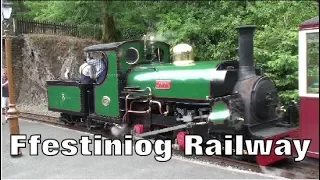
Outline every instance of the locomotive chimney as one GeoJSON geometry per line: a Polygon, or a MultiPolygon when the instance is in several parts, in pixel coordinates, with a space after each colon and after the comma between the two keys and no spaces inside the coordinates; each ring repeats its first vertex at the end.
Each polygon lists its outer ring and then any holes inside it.
{"type": "Polygon", "coordinates": [[[256,76],[253,61],[253,41],[254,31],[256,26],[254,25],[244,25],[236,28],[238,30],[239,36],[239,47],[238,51],[239,59],[239,71],[238,80],[242,81],[243,80],[256,76]]]}

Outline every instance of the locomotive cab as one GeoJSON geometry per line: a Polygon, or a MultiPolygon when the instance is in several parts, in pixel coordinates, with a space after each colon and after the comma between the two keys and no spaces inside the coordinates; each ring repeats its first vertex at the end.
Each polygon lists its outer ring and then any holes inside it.
{"type": "MultiPolygon", "coordinates": [[[[55,80],[51,81],[47,81],[48,97],[48,109],[57,112],[61,112],[61,120],[69,123],[78,122],[85,122],[89,128],[93,122],[107,122],[106,118],[111,120],[108,122],[118,123],[124,113],[123,90],[134,89],[137,87],[126,87],[126,79],[129,72],[137,66],[141,64],[155,64],[170,63],[170,52],[169,45],[163,42],[151,40],[142,40],[118,42],[94,45],[84,48],[84,53],[92,58],[103,58],[106,68],[106,73],[101,83],[85,84],[81,84],[77,81],[59,81],[55,80]]],[[[140,69],[143,71],[146,69],[140,69]]]]}
{"type": "Polygon", "coordinates": [[[141,64],[168,63],[170,55],[169,49],[169,45],[165,43],[157,41],[138,40],[136,41],[129,41],[95,45],[87,47],[83,50],[87,53],[104,53],[106,57],[107,72],[104,81],[100,84],[93,84],[93,102],[94,106],[93,111],[89,114],[88,118],[93,120],[104,121],[106,117],[110,119],[117,124],[121,120],[124,113],[124,95],[123,91],[136,89],[136,87],[126,87],[126,79],[128,74],[133,69],[141,64]]]}

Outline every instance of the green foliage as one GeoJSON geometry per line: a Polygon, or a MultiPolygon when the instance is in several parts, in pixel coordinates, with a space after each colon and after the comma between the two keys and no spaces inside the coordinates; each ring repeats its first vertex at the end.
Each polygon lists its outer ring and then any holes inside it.
{"type": "Polygon", "coordinates": [[[298,94],[298,90],[283,90],[285,91],[280,91],[279,94],[281,102],[284,105],[288,105],[290,102],[291,101],[293,100],[297,102],[299,101],[298,94]]]}
{"type": "MultiPolygon", "coordinates": [[[[196,59],[204,61],[211,60],[227,60],[236,58],[237,34],[235,27],[242,24],[254,24],[258,27],[255,34],[254,43],[254,54],[256,62],[260,64],[265,70],[266,75],[272,78],[276,84],[283,102],[288,100],[297,98],[298,78],[298,27],[299,23],[318,15],[318,3],[315,1],[183,1],[109,1],[104,10],[114,17],[118,41],[124,40],[141,39],[144,34],[154,34],[157,40],[163,40],[172,45],[183,42],[191,44],[194,48],[196,59]]],[[[101,7],[101,1],[48,1],[44,2],[28,1],[24,3],[24,11],[16,14],[20,16],[42,20],[74,23],[94,27],[93,25],[101,26],[102,22],[101,7]]]]}

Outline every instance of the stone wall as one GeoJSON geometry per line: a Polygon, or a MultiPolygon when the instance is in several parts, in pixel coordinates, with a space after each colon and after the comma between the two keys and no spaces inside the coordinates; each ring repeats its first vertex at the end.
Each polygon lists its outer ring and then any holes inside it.
{"type": "MultiPolygon", "coordinates": [[[[100,43],[96,41],[88,39],[81,39],[73,37],[37,34],[32,34],[15,37],[12,40],[12,62],[14,82],[15,92],[15,97],[17,104],[34,105],[42,105],[46,106],[47,102],[46,80],[62,79],[66,68],[70,69],[71,78],[75,78],[78,77],[78,69],[83,61],[84,56],[83,49],[87,46],[100,43]]],[[[4,52],[2,64],[4,68],[5,64],[5,54],[4,52]]]]}

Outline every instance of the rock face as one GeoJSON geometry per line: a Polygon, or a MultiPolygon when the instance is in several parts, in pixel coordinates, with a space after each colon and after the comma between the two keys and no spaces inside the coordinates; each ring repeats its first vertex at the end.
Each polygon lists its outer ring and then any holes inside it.
{"type": "MultiPolygon", "coordinates": [[[[41,106],[47,111],[47,97],[46,80],[53,80],[64,79],[64,74],[67,68],[70,70],[70,79],[79,78],[79,74],[78,70],[85,57],[83,50],[86,46],[97,44],[100,42],[88,39],[81,39],[73,37],[65,36],[45,35],[34,34],[30,35],[23,35],[12,39],[12,61],[14,81],[15,91],[15,97],[18,107],[32,107],[29,105],[35,105],[42,109],[41,106]]],[[[2,65],[5,66],[5,57],[3,59],[2,65]]],[[[18,109],[22,111],[26,110],[18,109]]]]}

